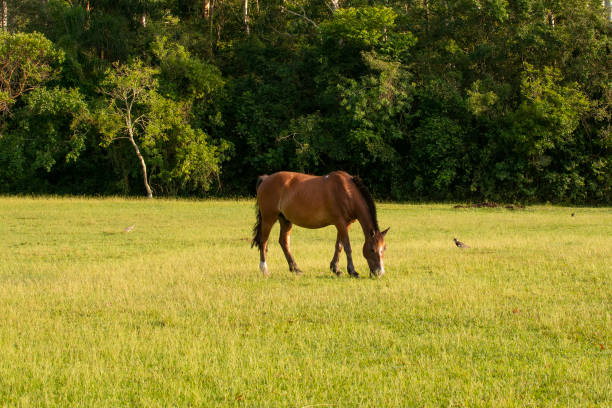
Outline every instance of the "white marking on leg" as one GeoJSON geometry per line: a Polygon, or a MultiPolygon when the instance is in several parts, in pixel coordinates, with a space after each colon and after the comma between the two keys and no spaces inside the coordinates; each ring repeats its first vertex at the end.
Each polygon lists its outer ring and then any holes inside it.
{"type": "Polygon", "coordinates": [[[266,262],[260,262],[259,268],[263,275],[267,275],[269,274],[266,262]]]}

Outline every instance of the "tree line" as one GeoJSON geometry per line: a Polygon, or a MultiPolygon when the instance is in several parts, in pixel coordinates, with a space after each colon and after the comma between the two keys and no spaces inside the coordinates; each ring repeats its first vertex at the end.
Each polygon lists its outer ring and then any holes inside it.
{"type": "Polygon", "coordinates": [[[108,194],[176,196],[245,196],[253,193],[256,176],[284,169],[320,174],[339,169],[361,176],[377,198],[399,200],[484,200],[514,202],[612,203],[611,64],[611,29],[609,1],[594,0],[3,0],[0,39],[0,193],[108,194]]]}

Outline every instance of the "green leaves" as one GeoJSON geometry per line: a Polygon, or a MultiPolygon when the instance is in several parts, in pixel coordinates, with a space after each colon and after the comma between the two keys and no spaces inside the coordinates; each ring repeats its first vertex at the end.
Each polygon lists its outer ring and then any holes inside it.
{"type": "Polygon", "coordinates": [[[340,47],[346,46],[363,50],[375,50],[388,55],[397,56],[406,51],[416,43],[416,38],[409,32],[403,32],[397,31],[395,22],[397,15],[395,11],[388,7],[361,7],[340,9],[335,12],[332,19],[323,22],[320,26],[323,40],[335,42],[340,47]]]}
{"type": "Polygon", "coordinates": [[[92,129],[91,115],[83,96],[78,90],[55,87],[35,89],[24,96],[24,105],[12,112],[14,120],[13,124],[0,137],[0,183],[12,188],[39,182],[36,174],[47,174],[59,167],[67,166],[79,160],[86,148],[86,140],[92,129]]]}
{"type": "Polygon", "coordinates": [[[386,40],[386,32],[394,27],[395,23],[396,14],[390,7],[362,7],[358,8],[349,8],[337,10],[331,20],[324,22],[320,25],[324,38],[337,40],[341,40],[363,47],[375,47],[382,42],[386,40]]]}
{"type": "Polygon", "coordinates": [[[460,124],[446,117],[433,117],[425,120],[420,125],[412,134],[412,148],[409,165],[415,173],[413,185],[414,191],[419,195],[425,195],[439,199],[447,199],[451,197],[454,187],[459,180],[459,175],[469,172],[470,165],[468,155],[469,150],[465,143],[466,138],[463,129],[460,124]]]}
{"type": "Polygon", "coordinates": [[[41,86],[59,72],[58,65],[62,63],[64,56],[63,52],[55,48],[53,44],[44,35],[37,33],[20,33],[12,34],[1,30],[0,35],[0,113],[8,113],[11,107],[21,95],[41,86]]]}
{"type": "MultiPolygon", "coordinates": [[[[27,105],[31,113],[35,116],[38,123],[36,130],[41,140],[47,139],[46,147],[49,152],[64,152],[66,162],[76,161],[85,147],[86,136],[92,124],[89,109],[81,93],[76,89],[64,89],[56,87],[51,89],[45,88],[35,90],[26,97],[27,105]]],[[[38,167],[43,167],[49,172],[55,161],[54,154],[49,154],[44,162],[40,163],[38,167]]]]}
{"type": "MultiPolygon", "coordinates": [[[[136,60],[130,64],[114,64],[112,69],[107,70],[105,79],[100,90],[107,98],[108,106],[100,110],[97,115],[100,130],[103,135],[102,145],[106,146],[118,139],[129,139],[137,153],[148,166],[151,183],[161,193],[174,195],[184,188],[190,191],[208,191],[213,180],[219,176],[222,154],[228,148],[226,143],[221,143],[217,146],[211,145],[206,134],[201,129],[194,129],[189,122],[190,103],[179,101],[163,96],[159,92],[158,69],[147,66],[140,60],[136,60]]],[[[176,50],[185,57],[189,56],[179,49],[176,50]]]]}
{"type": "Polygon", "coordinates": [[[224,86],[224,81],[218,68],[195,57],[181,45],[177,43],[170,42],[167,38],[162,36],[156,38],[152,45],[152,49],[154,54],[159,61],[160,65],[161,78],[163,79],[163,92],[174,98],[187,98],[195,100],[199,100],[209,96],[224,86]]]}
{"type": "Polygon", "coordinates": [[[467,97],[466,101],[468,109],[476,116],[488,115],[491,116],[500,98],[495,91],[487,89],[486,85],[481,80],[477,80],[472,85],[471,89],[467,90],[467,97]]]}
{"type": "Polygon", "coordinates": [[[90,185],[121,185],[121,189],[101,187],[105,192],[128,192],[141,180],[131,141],[138,144],[157,192],[168,194],[202,194],[223,168],[223,194],[251,195],[253,175],[285,169],[322,173],[341,168],[364,177],[378,196],[397,199],[568,200],[608,202],[612,201],[612,160],[610,71],[611,27],[600,1],[482,0],[382,2],[310,2],[303,0],[277,2],[142,0],[92,1],[24,0],[9,2],[9,33],[0,33],[0,161],[15,180],[33,164],[39,173],[29,175],[42,183],[58,181],[56,172],[77,165],[89,168],[90,185]],[[250,35],[245,35],[245,16],[249,19],[250,35]]]}
{"type": "Polygon", "coordinates": [[[590,102],[580,90],[577,83],[561,85],[562,78],[559,71],[545,66],[543,71],[537,71],[531,65],[526,65],[521,86],[521,92],[525,99],[519,107],[515,115],[513,130],[517,135],[524,135],[526,147],[530,147],[530,154],[541,154],[548,149],[551,149],[572,139],[572,135],[580,123],[580,119],[589,110],[590,102]]]}

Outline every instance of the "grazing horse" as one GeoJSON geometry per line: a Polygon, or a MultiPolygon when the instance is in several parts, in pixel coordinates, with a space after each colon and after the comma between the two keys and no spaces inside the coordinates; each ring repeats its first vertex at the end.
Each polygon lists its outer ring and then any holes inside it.
{"type": "Polygon", "coordinates": [[[329,267],[337,276],[342,273],[338,266],[339,257],[343,246],[347,257],[347,269],[350,277],[359,277],[353,264],[351,247],[347,228],[356,220],[360,222],[366,240],[363,246],[363,254],[369,264],[370,276],[380,277],[385,273],[383,260],[386,247],[384,238],[389,228],[381,232],[378,225],[375,204],[366,187],[361,180],[342,171],[336,171],[324,176],[316,176],[292,172],[279,172],[269,175],[260,176],[257,182],[257,221],[253,229],[253,238],[251,247],[258,246],[260,253],[260,270],[265,276],[269,275],[266,258],[269,234],[277,218],[280,224],[280,233],[279,242],[289,265],[290,272],[301,273],[290,251],[290,235],[293,224],[306,228],[315,229],[333,225],[337,228],[337,236],[334,254],[329,267]]]}

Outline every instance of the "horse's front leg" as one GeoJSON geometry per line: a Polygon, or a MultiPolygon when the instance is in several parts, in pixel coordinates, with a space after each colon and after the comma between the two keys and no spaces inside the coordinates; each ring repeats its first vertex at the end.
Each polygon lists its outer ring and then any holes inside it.
{"type": "Polygon", "coordinates": [[[348,274],[352,277],[358,278],[359,274],[357,273],[353,264],[351,247],[348,234],[348,226],[343,226],[338,228],[338,232],[340,236],[342,245],[343,245],[346,254],[347,260],[347,268],[348,274]]]}
{"type": "Polygon", "coordinates": [[[342,274],[342,270],[340,269],[338,265],[339,259],[340,254],[342,250],[342,244],[341,237],[339,231],[338,231],[337,235],[337,239],[335,245],[335,251],[332,259],[330,264],[330,268],[334,274],[335,273],[338,277],[342,274]]]}
{"type": "Polygon", "coordinates": [[[300,275],[301,271],[298,267],[290,251],[290,235],[292,227],[292,223],[288,220],[281,214],[279,216],[280,227],[280,231],[279,242],[283,251],[289,266],[290,271],[300,275]]]}

